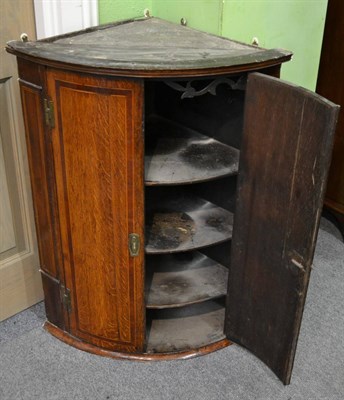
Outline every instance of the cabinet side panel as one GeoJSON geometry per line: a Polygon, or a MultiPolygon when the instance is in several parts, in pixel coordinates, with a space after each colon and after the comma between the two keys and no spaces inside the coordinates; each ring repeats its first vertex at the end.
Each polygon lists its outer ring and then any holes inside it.
{"type": "Polygon", "coordinates": [[[109,80],[89,77],[79,77],[75,74],[61,73],[50,73],[48,77],[48,86],[58,112],[56,129],[53,133],[54,153],[57,175],[58,198],[67,284],[72,293],[71,331],[73,335],[98,346],[114,350],[132,351],[142,349],[143,342],[142,296],[136,287],[137,282],[143,282],[143,248],[137,258],[130,257],[128,249],[128,235],[134,232],[143,237],[143,210],[142,167],[137,166],[143,164],[142,154],[134,152],[138,145],[143,146],[141,127],[143,114],[138,109],[137,99],[142,97],[141,85],[134,82],[109,80]],[[142,208],[136,212],[138,203],[142,208]]]}
{"type": "Polygon", "coordinates": [[[290,379],[315,246],[336,120],[338,113],[338,107],[311,92],[270,77],[259,74],[251,74],[248,80],[245,109],[243,148],[241,152],[237,202],[234,222],[226,324],[226,332],[229,339],[245,346],[260,358],[287,384],[290,379]]]}
{"type": "Polygon", "coordinates": [[[41,94],[41,90],[21,83],[21,95],[23,108],[26,137],[29,160],[32,190],[35,215],[36,229],[40,258],[40,268],[56,278],[58,273],[55,259],[54,240],[48,190],[48,185],[47,166],[45,162],[45,144],[41,94]]]}

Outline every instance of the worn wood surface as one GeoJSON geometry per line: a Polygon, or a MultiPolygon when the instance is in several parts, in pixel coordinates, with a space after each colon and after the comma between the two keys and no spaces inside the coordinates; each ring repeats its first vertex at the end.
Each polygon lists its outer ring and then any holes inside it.
{"type": "Polygon", "coordinates": [[[33,42],[25,42],[15,41],[9,42],[7,47],[8,51],[31,58],[43,63],[58,63],[68,68],[73,65],[97,69],[102,68],[119,72],[124,71],[129,76],[145,76],[148,71],[152,71],[152,76],[167,75],[169,70],[173,74],[183,75],[183,70],[187,76],[188,71],[200,69],[206,70],[219,68],[223,68],[225,73],[242,66],[246,68],[263,68],[279,64],[291,58],[291,52],[279,49],[267,50],[244,44],[155,18],[149,18],[88,29],[77,33],[33,42]]]}
{"type": "Polygon", "coordinates": [[[100,356],[116,359],[145,362],[146,361],[162,361],[175,360],[179,359],[184,360],[204,355],[224,348],[232,344],[229,340],[225,339],[197,348],[171,353],[135,353],[119,352],[103,349],[88,343],[83,342],[55,326],[52,323],[46,322],[43,327],[51,334],[63,342],[83,351],[100,356]]]}
{"type": "Polygon", "coordinates": [[[85,77],[79,75],[50,70],[47,74],[48,92],[55,105],[55,127],[52,132],[58,203],[66,280],[66,286],[71,292],[70,332],[81,339],[104,348],[122,351],[142,351],[144,338],[143,271],[143,245],[137,257],[130,257],[128,249],[128,234],[135,232],[143,238],[143,141],[141,128],[142,124],[142,82],[109,80],[103,78],[85,77]]]}
{"type": "Polygon", "coordinates": [[[43,285],[45,306],[45,311],[47,320],[59,328],[64,330],[68,330],[68,319],[65,315],[65,311],[63,305],[61,301],[61,294],[60,289],[61,281],[51,276],[47,273],[41,270],[41,276],[43,285]]]}
{"type": "Polygon", "coordinates": [[[207,136],[203,135],[196,131],[162,118],[155,117],[146,123],[145,178],[145,182],[147,186],[158,185],[171,185],[200,182],[214,179],[230,175],[236,174],[238,170],[239,151],[236,149],[207,136]]]}
{"type": "Polygon", "coordinates": [[[41,66],[25,60],[18,59],[18,69],[26,136],[26,140],[30,172],[35,218],[36,232],[40,258],[40,268],[46,275],[42,277],[45,304],[48,318],[56,325],[68,329],[69,322],[67,313],[59,299],[59,287],[54,280],[64,283],[64,275],[62,267],[62,257],[58,216],[57,211],[55,178],[51,137],[51,133],[44,122],[43,99],[46,95],[45,82],[45,71],[41,66]]]}
{"type": "Polygon", "coordinates": [[[315,246],[334,131],[339,107],[309,91],[260,74],[250,74],[248,81],[245,108],[244,140],[241,152],[237,199],[227,302],[226,333],[228,338],[245,346],[265,362],[285,384],[289,384],[315,246]]]}
{"type": "Polygon", "coordinates": [[[225,337],[223,332],[224,328],[224,319],[225,311],[222,304],[214,301],[209,301],[204,303],[194,305],[175,309],[168,309],[156,311],[151,311],[151,317],[149,318],[147,336],[147,353],[152,353],[157,352],[161,353],[176,352],[202,347],[221,340],[225,337]]]}
{"type": "Polygon", "coordinates": [[[344,235],[344,112],[343,108],[344,104],[344,41],[342,40],[344,33],[344,2],[341,0],[329,0],[328,4],[324,35],[318,77],[316,92],[341,106],[336,132],[331,164],[325,200],[325,204],[329,210],[333,211],[335,216],[340,224],[341,229],[344,235]]]}
{"type": "Polygon", "coordinates": [[[188,252],[179,254],[158,256],[156,255],[146,258],[146,304],[147,308],[167,308],[178,307],[201,302],[226,295],[227,291],[228,269],[210,258],[199,252],[188,252]]]}
{"type": "Polygon", "coordinates": [[[43,96],[44,74],[41,67],[31,63],[20,60],[19,65],[20,86],[23,109],[27,148],[29,159],[32,192],[34,203],[36,230],[40,259],[40,268],[54,277],[59,278],[59,271],[56,250],[57,243],[56,235],[54,235],[54,223],[52,213],[52,200],[51,193],[52,189],[51,178],[52,174],[51,155],[51,149],[49,139],[45,132],[45,127],[43,111],[43,96]]]}
{"type": "Polygon", "coordinates": [[[233,214],[230,212],[206,200],[192,196],[180,194],[172,197],[161,197],[154,199],[152,196],[146,204],[146,244],[145,249],[147,254],[156,254],[171,253],[192,250],[220,243],[230,239],[232,235],[233,214]]]}

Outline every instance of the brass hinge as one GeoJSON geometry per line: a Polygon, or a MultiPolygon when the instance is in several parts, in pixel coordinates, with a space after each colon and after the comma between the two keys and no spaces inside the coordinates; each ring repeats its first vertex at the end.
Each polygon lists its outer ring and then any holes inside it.
{"type": "Polygon", "coordinates": [[[55,127],[55,126],[54,105],[52,101],[46,98],[44,98],[44,106],[45,122],[47,126],[51,129],[55,127]]]}
{"type": "Polygon", "coordinates": [[[139,235],[135,233],[131,233],[130,235],[129,233],[129,244],[128,242],[129,252],[131,257],[134,257],[138,256],[140,249],[140,237],[139,235]]]}
{"type": "Polygon", "coordinates": [[[69,314],[71,311],[71,297],[70,290],[63,285],[61,283],[60,287],[60,291],[61,301],[64,307],[69,314]]]}

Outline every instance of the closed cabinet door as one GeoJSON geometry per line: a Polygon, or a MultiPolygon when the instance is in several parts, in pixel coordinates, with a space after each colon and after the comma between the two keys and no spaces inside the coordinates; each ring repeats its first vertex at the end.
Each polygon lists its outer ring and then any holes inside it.
{"type": "Polygon", "coordinates": [[[70,334],[88,343],[115,351],[142,351],[144,338],[143,267],[144,254],[143,237],[143,156],[142,107],[143,86],[141,81],[111,79],[57,71],[47,69],[47,89],[50,105],[50,120],[54,160],[58,211],[61,236],[63,270],[64,274],[61,278],[63,295],[68,313],[70,334]],[[130,252],[130,240],[133,236],[136,240],[130,252]]]}
{"type": "Polygon", "coordinates": [[[234,221],[225,331],[229,339],[246,347],[266,363],[286,385],[290,382],[292,368],[315,247],[335,128],[339,107],[315,94],[277,79],[259,74],[251,74],[248,80],[245,106],[243,146],[241,150],[236,210],[234,221]]]}

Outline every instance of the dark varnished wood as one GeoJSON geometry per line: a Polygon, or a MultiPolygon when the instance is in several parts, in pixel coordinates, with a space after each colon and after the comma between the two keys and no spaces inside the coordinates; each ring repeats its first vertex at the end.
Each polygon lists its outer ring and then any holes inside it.
{"type": "Polygon", "coordinates": [[[206,346],[212,343],[216,343],[225,338],[223,331],[225,310],[222,304],[214,301],[206,302],[185,307],[173,309],[168,309],[151,311],[148,320],[147,345],[146,349],[147,353],[173,353],[206,346]]]}
{"type": "Polygon", "coordinates": [[[34,207],[35,211],[35,220],[37,231],[37,235],[41,266],[41,269],[48,272],[54,277],[58,277],[58,268],[56,264],[54,245],[53,227],[50,209],[48,182],[48,168],[46,158],[47,139],[45,135],[42,94],[42,87],[23,80],[21,78],[20,85],[22,102],[23,106],[27,148],[29,153],[29,160],[32,191],[35,199],[34,207]]]}
{"type": "Polygon", "coordinates": [[[128,233],[135,233],[143,237],[143,141],[141,129],[142,121],[142,82],[121,81],[49,70],[47,74],[48,91],[55,105],[56,118],[55,127],[52,131],[61,235],[64,252],[64,268],[66,276],[66,285],[71,291],[70,333],[85,341],[104,348],[121,351],[139,351],[143,349],[144,333],[143,274],[143,250],[135,257],[130,257],[128,249],[128,233]]]}
{"type": "Polygon", "coordinates": [[[160,185],[172,185],[201,182],[218,178],[225,176],[236,174],[238,170],[239,151],[236,149],[184,126],[162,118],[156,117],[149,120],[146,125],[145,176],[145,182],[147,186],[160,185]]]}
{"type": "MultiPolygon", "coordinates": [[[[243,115],[244,99],[245,91],[232,89],[229,85],[222,84],[217,87],[216,96],[212,95],[208,93],[202,96],[191,98],[181,99],[181,93],[177,91],[165,84],[165,82],[153,81],[151,82],[146,82],[146,112],[148,116],[152,116],[157,115],[168,120],[174,121],[175,123],[212,138],[229,146],[240,149],[242,133],[243,115]]],[[[213,77],[198,79],[195,83],[196,88],[201,88],[213,81],[213,77]]],[[[232,76],[231,80],[239,80],[241,76],[232,76]]]]}
{"type": "MultiPolygon", "coordinates": [[[[340,105],[344,106],[344,42],[342,39],[344,35],[344,2],[341,0],[329,0],[328,3],[324,35],[316,90],[319,94],[340,105]]],[[[335,138],[331,164],[325,200],[325,204],[328,210],[332,211],[344,236],[344,111],[342,107],[339,116],[335,138]]]]}
{"type": "Polygon", "coordinates": [[[156,254],[171,253],[197,249],[230,240],[232,235],[233,214],[225,209],[214,204],[209,201],[191,195],[185,195],[181,192],[171,197],[162,195],[154,197],[150,196],[146,203],[146,241],[145,250],[147,254],[156,254]]]}
{"type": "Polygon", "coordinates": [[[46,322],[43,327],[51,334],[63,342],[81,350],[100,356],[107,357],[115,359],[119,359],[144,362],[145,361],[165,361],[179,359],[184,360],[204,355],[222,349],[231,345],[232,344],[228,339],[223,339],[217,342],[204,346],[200,348],[172,353],[133,353],[115,352],[100,348],[91,344],[80,341],[79,339],[60,329],[49,322],[46,322]]]}
{"type": "Polygon", "coordinates": [[[66,319],[65,312],[61,298],[61,283],[58,279],[54,278],[47,273],[41,270],[41,276],[43,285],[45,306],[46,317],[48,321],[55,325],[59,328],[63,330],[68,330],[68,319],[66,319]]]}
{"type": "Polygon", "coordinates": [[[199,252],[189,252],[180,254],[146,257],[146,304],[148,308],[160,309],[165,308],[180,307],[201,302],[226,295],[227,291],[228,269],[210,258],[199,252]]]}
{"type": "Polygon", "coordinates": [[[285,384],[289,384],[316,240],[333,137],[339,107],[306,90],[260,74],[250,74],[248,81],[245,108],[244,142],[241,152],[237,199],[227,302],[226,321],[226,332],[229,339],[245,346],[265,362],[285,384]]]}
{"type": "Polygon", "coordinates": [[[53,323],[62,328],[68,329],[69,322],[67,313],[60,300],[60,283],[64,281],[64,274],[61,268],[61,252],[58,215],[57,216],[55,178],[52,152],[51,135],[44,121],[43,99],[46,95],[45,90],[45,69],[38,65],[18,58],[18,68],[26,137],[34,209],[36,230],[40,259],[40,267],[43,273],[42,280],[46,310],[48,317],[53,323]]]}
{"type": "Polygon", "coordinates": [[[196,71],[203,75],[232,73],[249,69],[259,69],[277,65],[291,58],[291,52],[279,49],[267,50],[233,41],[161,20],[157,18],[130,20],[115,24],[89,29],[71,34],[40,41],[28,42],[13,41],[8,43],[7,50],[15,54],[35,60],[46,65],[62,68],[72,69],[77,66],[78,71],[103,70],[101,73],[141,77],[183,76],[197,75],[196,71]],[[116,42],[116,46],[108,45],[116,42]]]}

